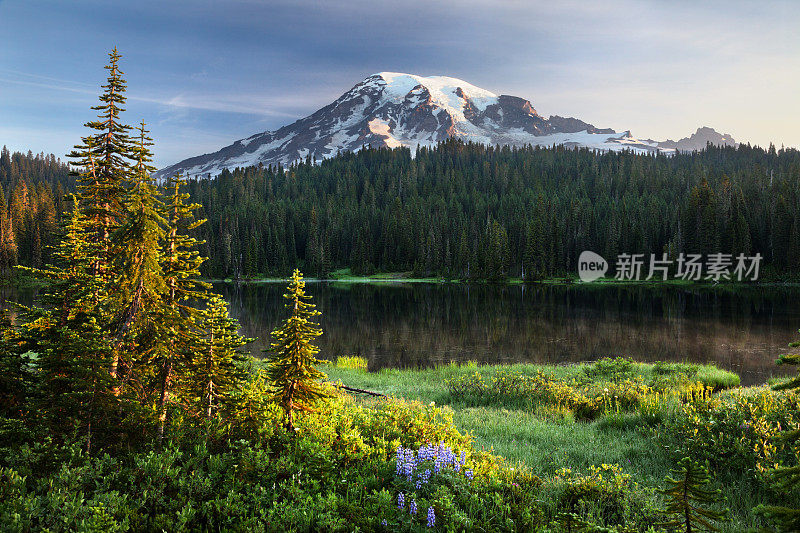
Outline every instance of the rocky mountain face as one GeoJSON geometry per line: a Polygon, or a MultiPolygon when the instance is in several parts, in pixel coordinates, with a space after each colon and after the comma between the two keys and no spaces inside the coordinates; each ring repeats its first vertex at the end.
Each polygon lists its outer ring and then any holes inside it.
{"type": "Polygon", "coordinates": [[[341,151],[355,151],[364,146],[408,147],[429,146],[452,137],[485,144],[502,145],[558,145],[586,147],[601,150],[629,149],[642,152],[685,150],[684,146],[705,145],[705,138],[715,142],[714,135],[727,139],[708,128],[702,128],[690,138],[668,144],[633,138],[630,133],[599,128],[575,118],[556,116],[545,118],[538,114],[529,101],[515,96],[497,95],[458,79],[447,77],[424,77],[400,73],[382,72],[368,77],[330,104],[310,115],[275,131],[262,132],[238,141],[214,153],[193,157],[157,171],[157,179],[180,171],[191,176],[214,176],[222,170],[261,164],[286,164],[309,158],[315,161],[334,156],[341,151]]]}
{"type": "Polygon", "coordinates": [[[695,133],[688,137],[683,138],[678,141],[669,140],[657,143],[660,148],[671,149],[676,149],[680,151],[688,151],[701,150],[707,147],[707,143],[723,146],[736,146],[737,144],[730,134],[721,134],[709,127],[700,127],[695,133]]]}

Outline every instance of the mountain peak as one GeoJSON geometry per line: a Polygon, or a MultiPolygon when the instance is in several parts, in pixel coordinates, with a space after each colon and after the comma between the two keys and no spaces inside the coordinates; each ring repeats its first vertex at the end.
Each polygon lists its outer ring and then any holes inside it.
{"type": "Polygon", "coordinates": [[[683,138],[678,141],[669,140],[657,144],[662,148],[675,149],[681,151],[692,151],[705,149],[708,143],[720,146],[737,146],[737,143],[730,134],[721,134],[711,127],[703,126],[698,128],[696,132],[687,137],[683,138]]]}
{"type": "MultiPolygon", "coordinates": [[[[560,145],[601,150],[632,150],[642,152],[672,151],[676,147],[653,141],[636,139],[627,131],[620,134],[609,128],[601,129],[575,118],[554,115],[547,119],[539,115],[528,100],[516,96],[498,95],[457,78],[445,76],[427,76],[385,71],[368,76],[333,102],[310,115],[275,131],[267,131],[239,140],[217,152],[187,159],[157,172],[155,177],[163,177],[179,171],[192,176],[217,175],[221,170],[263,164],[287,164],[308,158],[317,161],[334,156],[341,151],[355,151],[366,145],[377,147],[404,147],[430,146],[449,138],[493,145],[560,145]]],[[[692,137],[698,142],[712,135],[701,128],[692,137]]]]}
{"type": "Polygon", "coordinates": [[[393,72],[381,72],[365,78],[365,83],[375,79],[384,80],[387,93],[398,98],[402,98],[419,86],[426,88],[429,92],[445,102],[453,97],[459,98],[457,93],[462,92],[461,98],[478,99],[496,99],[497,95],[489,91],[473,85],[461,79],[444,76],[432,76],[426,77],[412,74],[393,72]]]}

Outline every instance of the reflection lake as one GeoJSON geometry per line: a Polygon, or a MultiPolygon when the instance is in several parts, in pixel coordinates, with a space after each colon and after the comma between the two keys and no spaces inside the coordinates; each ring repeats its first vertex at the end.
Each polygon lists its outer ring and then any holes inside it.
{"type": "MultiPolygon", "coordinates": [[[[669,361],[708,362],[741,375],[743,385],[761,384],[771,377],[793,373],[796,369],[776,367],[777,356],[790,350],[787,343],[800,339],[800,286],[687,287],[650,285],[577,284],[573,285],[505,285],[437,283],[352,283],[307,281],[306,289],[322,314],[319,318],[324,334],[318,340],[320,358],[334,360],[341,355],[359,355],[368,358],[370,371],[386,367],[423,367],[454,362],[502,363],[521,362],[570,363],[624,355],[638,361],[669,361]]],[[[269,334],[286,315],[284,304],[285,283],[215,283],[214,288],[229,300],[231,315],[239,319],[244,334],[258,339],[248,348],[257,357],[268,344],[269,334]]],[[[31,304],[33,291],[0,289],[0,298],[31,304]]]]}
{"type": "MultiPolygon", "coordinates": [[[[318,317],[325,334],[318,339],[322,358],[333,360],[340,355],[359,355],[368,358],[370,371],[385,367],[422,367],[453,362],[503,363],[518,362],[569,363],[623,355],[639,361],[680,361],[712,363],[741,375],[743,385],[764,383],[771,376],[792,373],[795,369],[775,367],[776,356],[789,350],[786,344],[800,338],[800,287],[767,286],[727,288],[632,285],[483,285],[420,283],[345,283],[308,281],[306,288],[322,315],[318,317]]],[[[267,346],[269,334],[285,316],[283,295],[285,283],[215,284],[231,305],[231,314],[240,320],[244,334],[259,339],[249,348],[256,355],[267,346]]]]}

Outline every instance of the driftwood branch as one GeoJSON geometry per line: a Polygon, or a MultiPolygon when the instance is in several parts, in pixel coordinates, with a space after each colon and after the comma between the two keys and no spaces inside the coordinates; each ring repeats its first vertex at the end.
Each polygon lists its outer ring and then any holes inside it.
{"type": "Polygon", "coordinates": [[[377,397],[387,397],[386,395],[379,393],[367,390],[349,387],[343,385],[333,384],[338,388],[342,389],[348,392],[355,393],[365,394],[377,397]]]}

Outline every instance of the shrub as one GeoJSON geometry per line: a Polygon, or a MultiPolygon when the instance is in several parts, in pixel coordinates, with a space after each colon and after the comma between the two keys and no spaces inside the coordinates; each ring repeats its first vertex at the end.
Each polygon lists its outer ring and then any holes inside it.
{"type": "Polygon", "coordinates": [[[800,399],[794,392],[776,392],[765,388],[755,389],[746,389],[715,395],[696,393],[685,396],[685,403],[681,403],[667,420],[667,433],[671,439],[679,443],[672,446],[682,446],[694,457],[702,461],[708,461],[715,470],[723,470],[738,478],[743,473],[755,481],[761,479],[761,474],[779,464],[797,464],[797,457],[793,449],[776,438],[783,430],[799,428],[800,424],[797,413],[800,406],[800,399]]]}
{"type": "Polygon", "coordinates": [[[494,375],[487,379],[477,372],[447,382],[449,393],[454,400],[474,405],[500,405],[508,407],[531,408],[545,406],[570,409],[578,419],[591,420],[606,412],[634,410],[648,397],[654,394],[653,389],[644,383],[641,378],[628,378],[618,381],[583,384],[575,379],[567,381],[553,378],[541,372],[531,376],[507,371],[497,371],[494,375]]]}
{"type": "Polygon", "coordinates": [[[366,358],[358,356],[342,356],[338,357],[337,356],[336,365],[337,368],[353,370],[357,370],[366,372],[368,368],[368,362],[366,358]]]}
{"type": "Polygon", "coordinates": [[[600,526],[634,526],[636,530],[643,531],[661,515],[647,497],[647,493],[639,489],[636,483],[632,482],[630,475],[624,473],[618,465],[603,464],[599,466],[591,466],[585,475],[568,469],[560,469],[551,480],[546,481],[543,487],[545,494],[544,499],[549,502],[548,513],[556,523],[562,522],[567,514],[577,522],[583,521],[600,526]]]}
{"type": "Polygon", "coordinates": [[[597,361],[594,364],[586,366],[583,370],[586,376],[592,380],[599,380],[616,381],[625,378],[633,377],[633,360],[626,358],[619,357],[615,358],[604,358],[597,361]]]}

